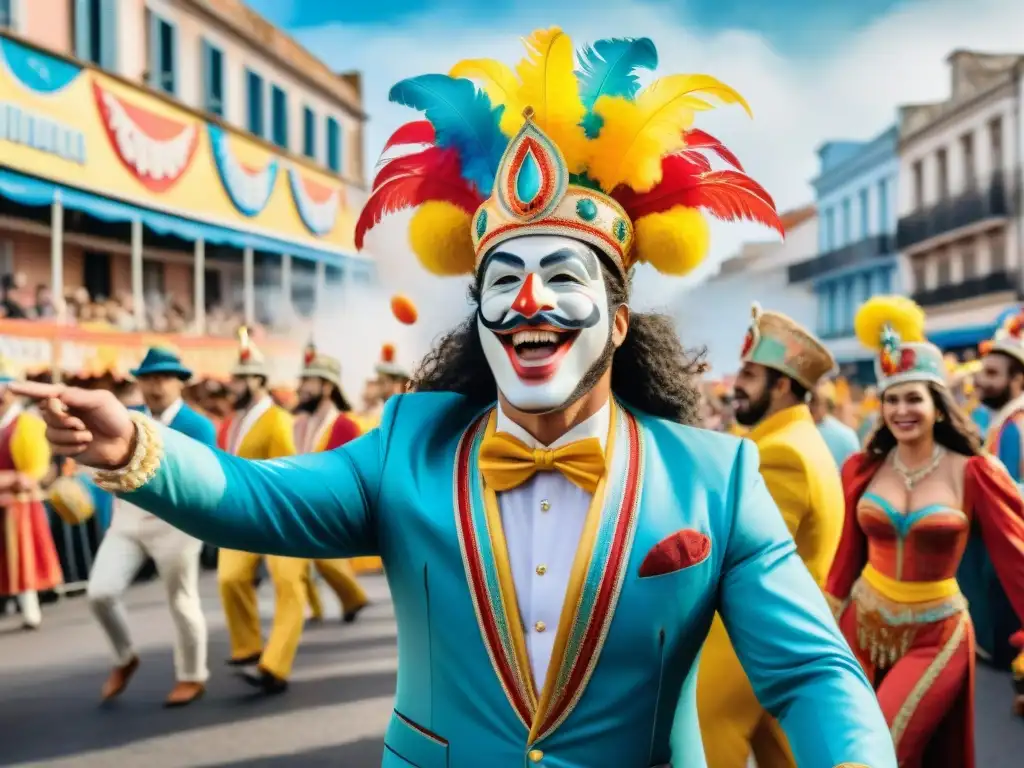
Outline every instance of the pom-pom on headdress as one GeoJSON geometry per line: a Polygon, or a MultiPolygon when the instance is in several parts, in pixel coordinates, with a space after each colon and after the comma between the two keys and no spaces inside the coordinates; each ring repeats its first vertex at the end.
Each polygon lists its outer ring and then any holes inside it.
{"type": "Polygon", "coordinates": [[[1024,365],[1024,308],[1016,313],[1007,317],[992,339],[979,347],[983,355],[996,352],[1010,356],[1024,365]]]}
{"type": "Polygon", "coordinates": [[[835,361],[828,349],[806,329],[781,313],[763,311],[756,301],[751,308],[751,324],[746,335],[741,352],[741,359],[779,371],[795,380],[807,389],[811,389],[824,377],[835,369],[835,361]]]}
{"type": "Polygon", "coordinates": [[[304,351],[303,367],[300,374],[300,378],[318,378],[323,379],[333,384],[337,387],[341,387],[341,368],[340,361],[333,357],[318,352],[314,343],[311,339],[304,351]]]}
{"type": "Polygon", "coordinates": [[[863,345],[878,352],[875,366],[879,389],[883,391],[894,385],[920,380],[946,387],[947,382],[945,361],[940,349],[924,340],[925,313],[915,302],[903,296],[877,296],[868,300],[857,313],[854,324],[855,333],[863,345]]]}
{"type": "Polygon", "coordinates": [[[376,367],[376,371],[378,375],[387,376],[400,379],[407,379],[411,378],[406,370],[399,365],[396,361],[396,350],[393,344],[387,343],[382,346],[381,350],[380,361],[376,367]]]}
{"type": "Polygon", "coordinates": [[[708,75],[674,75],[660,78],[641,90],[635,73],[657,67],[657,50],[649,39],[607,39],[574,53],[570,38],[558,28],[537,31],[526,40],[527,55],[515,69],[490,59],[459,61],[448,75],[430,74],[405,80],[392,87],[390,100],[424,111],[426,119],[401,126],[384,147],[426,145],[417,151],[386,161],[376,175],[372,193],[356,225],[355,244],[361,249],[366,232],[386,215],[406,208],[417,208],[409,228],[410,245],[426,269],[438,275],[472,274],[486,252],[504,240],[525,234],[559,234],[579,239],[599,249],[624,271],[643,261],[665,274],[683,275],[704,260],[708,247],[708,226],[701,210],[724,220],[750,219],[784,232],[771,196],[745,173],[736,157],[713,137],[692,127],[696,113],[713,107],[710,99],[750,108],[737,92],[708,75]],[[733,168],[714,171],[704,152],[712,152],[733,168]]]}

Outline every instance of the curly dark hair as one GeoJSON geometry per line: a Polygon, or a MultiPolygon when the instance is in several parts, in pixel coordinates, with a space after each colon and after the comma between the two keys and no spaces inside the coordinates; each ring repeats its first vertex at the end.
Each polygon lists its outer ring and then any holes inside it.
{"type": "MultiPolygon", "coordinates": [[[[670,317],[656,313],[631,313],[626,340],[611,354],[612,390],[616,396],[632,407],[658,417],[688,425],[699,424],[700,391],[697,378],[705,372],[704,350],[688,351],[682,346],[670,317]]],[[[440,339],[422,361],[414,375],[411,388],[415,391],[442,391],[462,394],[474,403],[483,406],[496,401],[497,385],[481,345],[475,313],[440,339]]],[[[629,302],[631,276],[610,265],[601,257],[610,314],[618,307],[629,302]]],[[[469,290],[469,298],[474,307],[479,306],[482,276],[478,273],[469,290]]]]}
{"type": "MultiPolygon", "coordinates": [[[[982,454],[982,443],[980,434],[976,425],[956,402],[947,387],[929,383],[928,389],[937,412],[942,417],[936,421],[933,429],[934,439],[938,444],[955,453],[970,457],[982,454]]],[[[866,447],[866,453],[878,460],[884,459],[897,444],[897,440],[879,413],[878,425],[869,438],[866,447]]]]}

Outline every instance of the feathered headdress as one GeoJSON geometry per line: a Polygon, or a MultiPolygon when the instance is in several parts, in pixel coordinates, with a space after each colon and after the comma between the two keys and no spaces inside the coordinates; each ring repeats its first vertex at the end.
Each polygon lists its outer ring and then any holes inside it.
{"type": "Polygon", "coordinates": [[[238,355],[238,361],[231,371],[232,376],[261,376],[265,378],[269,377],[268,371],[265,360],[259,350],[251,340],[247,326],[241,326],[238,331],[239,348],[238,355]]]}
{"type": "Polygon", "coordinates": [[[947,385],[946,366],[941,350],[925,340],[925,313],[914,301],[902,296],[877,296],[868,300],[857,312],[854,322],[855,335],[867,347],[878,352],[875,366],[879,389],[883,391],[893,385],[916,381],[929,382],[943,386],[947,385]]]}
{"type": "Polygon", "coordinates": [[[355,243],[361,249],[366,232],[388,214],[407,208],[418,208],[410,225],[410,245],[426,269],[440,275],[472,273],[486,252],[504,240],[524,234],[559,234],[579,239],[601,250],[624,270],[644,261],[666,274],[684,274],[699,264],[708,250],[708,226],[701,210],[724,220],[750,219],[784,232],[771,196],[744,172],[737,158],[712,136],[692,127],[697,112],[712,108],[712,100],[749,107],[738,93],[709,75],[669,75],[641,89],[636,72],[657,67],[657,50],[650,39],[606,39],[575,53],[569,37],[558,28],[534,32],[526,41],[527,55],[514,70],[493,59],[459,61],[448,75],[428,74],[401,81],[390,92],[390,100],[423,111],[427,119],[406,124],[397,130],[384,147],[423,145],[421,149],[385,162],[377,173],[371,194],[356,225],[355,243]],[[705,153],[714,153],[733,168],[715,171],[705,153]]]}
{"type": "Polygon", "coordinates": [[[983,343],[979,348],[982,354],[988,354],[992,352],[999,352],[1010,356],[1024,364],[1024,308],[1006,318],[991,340],[983,343]]]}

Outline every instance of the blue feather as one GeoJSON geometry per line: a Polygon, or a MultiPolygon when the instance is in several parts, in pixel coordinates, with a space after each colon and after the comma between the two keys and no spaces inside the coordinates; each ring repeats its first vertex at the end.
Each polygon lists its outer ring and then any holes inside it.
{"type": "Polygon", "coordinates": [[[580,51],[581,71],[577,72],[582,102],[588,111],[583,121],[583,125],[589,138],[596,138],[603,122],[600,117],[592,112],[593,106],[601,96],[622,97],[632,99],[641,87],[635,71],[642,69],[653,70],[657,67],[658,55],[654,42],[647,38],[633,39],[608,39],[600,40],[580,51]]]}
{"type": "Polygon", "coordinates": [[[390,101],[422,111],[434,127],[436,136],[435,145],[444,148],[454,148],[459,156],[462,176],[486,196],[491,194],[497,169],[509,141],[499,128],[504,106],[494,107],[486,93],[479,91],[471,81],[440,74],[426,74],[401,81],[393,86],[389,94],[390,101]]]}

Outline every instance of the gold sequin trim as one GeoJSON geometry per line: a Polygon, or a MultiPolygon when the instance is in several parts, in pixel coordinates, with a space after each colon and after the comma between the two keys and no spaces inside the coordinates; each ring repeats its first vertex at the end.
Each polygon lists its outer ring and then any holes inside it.
{"type": "Polygon", "coordinates": [[[891,729],[891,733],[894,744],[898,749],[900,742],[916,710],[928,691],[946,667],[954,654],[960,646],[965,636],[969,619],[967,614],[963,613],[952,635],[915,685],[894,719],[891,729]]]}
{"type": "Polygon", "coordinates": [[[95,480],[96,485],[106,491],[117,494],[134,492],[150,481],[156,473],[164,455],[164,448],[162,438],[154,422],[140,412],[130,412],[130,417],[135,427],[136,441],[135,450],[127,466],[122,469],[113,471],[100,471],[96,473],[95,480]]]}

